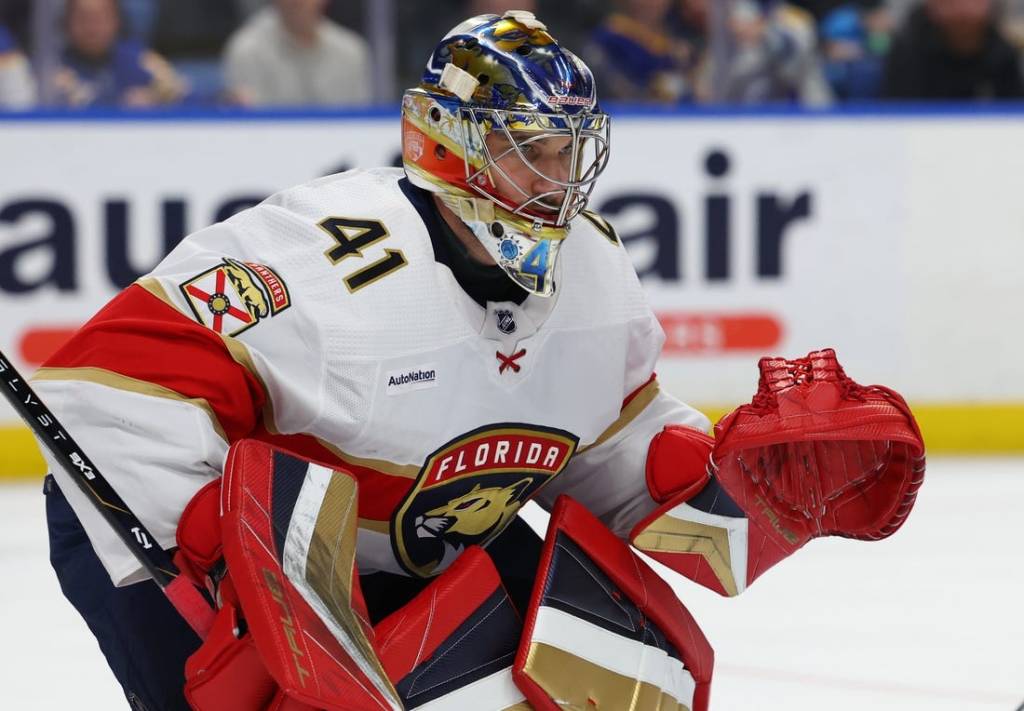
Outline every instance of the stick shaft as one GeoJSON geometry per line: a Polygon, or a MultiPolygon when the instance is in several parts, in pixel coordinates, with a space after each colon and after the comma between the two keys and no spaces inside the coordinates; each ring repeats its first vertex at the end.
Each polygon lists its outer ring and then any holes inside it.
{"type": "Polygon", "coordinates": [[[205,602],[197,609],[196,600],[203,600],[193,585],[174,584],[179,572],[171,558],[116,492],[93,462],[69,434],[4,354],[0,350],[0,389],[19,415],[51,453],[54,458],[92,503],[118,537],[190,624],[202,637],[214,613],[205,602]]]}

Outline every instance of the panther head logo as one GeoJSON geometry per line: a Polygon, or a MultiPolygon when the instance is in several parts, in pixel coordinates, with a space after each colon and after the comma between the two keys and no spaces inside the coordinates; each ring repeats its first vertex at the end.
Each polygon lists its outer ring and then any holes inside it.
{"type": "Polygon", "coordinates": [[[444,538],[456,542],[464,536],[466,540],[483,538],[493,532],[502,530],[515,515],[521,506],[522,500],[533,481],[529,478],[524,478],[509,486],[483,488],[478,483],[467,493],[452,500],[417,517],[415,530],[420,538],[444,538]]]}
{"type": "Polygon", "coordinates": [[[257,320],[264,318],[269,314],[270,310],[267,300],[263,292],[249,273],[241,264],[233,260],[224,259],[224,272],[241,299],[250,315],[257,320]]]}

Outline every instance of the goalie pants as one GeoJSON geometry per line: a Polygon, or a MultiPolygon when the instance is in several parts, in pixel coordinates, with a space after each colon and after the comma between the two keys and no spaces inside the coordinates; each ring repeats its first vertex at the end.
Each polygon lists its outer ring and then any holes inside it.
{"type": "MultiPolygon", "coordinates": [[[[52,476],[47,476],[44,483],[51,561],[64,595],[84,618],[133,709],[137,711],[189,711],[183,692],[185,660],[200,646],[199,638],[178,614],[157,586],[148,582],[116,588],[95,553],[82,526],[52,476]]],[[[542,542],[525,521],[517,517],[488,548],[510,596],[522,614],[528,602],[540,555],[542,542]]],[[[430,582],[382,572],[361,576],[361,585],[374,623],[403,605],[430,582]]]]}
{"type": "Polygon", "coordinates": [[[158,587],[149,582],[116,588],[95,553],[79,521],[52,477],[47,475],[44,486],[50,546],[50,560],[65,596],[84,618],[133,709],[149,711],[187,711],[189,707],[183,694],[185,661],[200,645],[199,638],[178,614],[158,587]]]}

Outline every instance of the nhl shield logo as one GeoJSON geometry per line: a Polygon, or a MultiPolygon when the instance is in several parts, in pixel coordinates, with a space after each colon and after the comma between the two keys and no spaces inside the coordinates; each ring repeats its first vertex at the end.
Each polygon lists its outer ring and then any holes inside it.
{"type": "Polygon", "coordinates": [[[224,258],[220,264],[181,284],[180,289],[197,321],[219,334],[236,336],[254,326],[265,318],[274,316],[290,306],[290,297],[286,285],[275,272],[267,266],[224,258]]]}
{"type": "Polygon", "coordinates": [[[495,312],[497,327],[500,332],[506,334],[511,334],[515,332],[517,327],[513,312],[507,309],[497,309],[495,312]]]}
{"type": "Polygon", "coordinates": [[[576,451],[579,438],[565,431],[523,424],[498,424],[486,426],[452,440],[428,457],[414,485],[394,514],[391,522],[392,544],[397,560],[406,571],[415,576],[426,577],[439,573],[469,545],[486,545],[504,529],[524,504],[549,480],[563,470],[576,451]]]}

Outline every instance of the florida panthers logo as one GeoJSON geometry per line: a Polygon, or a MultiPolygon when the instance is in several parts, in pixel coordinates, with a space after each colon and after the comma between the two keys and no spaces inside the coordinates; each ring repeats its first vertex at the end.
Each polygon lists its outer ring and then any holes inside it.
{"type": "Polygon", "coordinates": [[[450,564],[467,545],[485,545],[502,531],[526,502],[552,477],[562,471],[575,452],[579,439],[568,432],[529,425],[498,424],[484,427],[449,442],[430,456],[418,476],[416,483],[396,511],[392,523],[392,542],[397,559],[410,574],[425,577],[438,573],[450,564]]]}
{"type": "Polygon", "coordinates": [[[235,337],[266,318],[274,316],[290,306],[290,297],[287,288],[276,272],[264,265],[223,258],[221,263],[181,284],[180,289],[197,321],[218,333],[235,337]]]}

